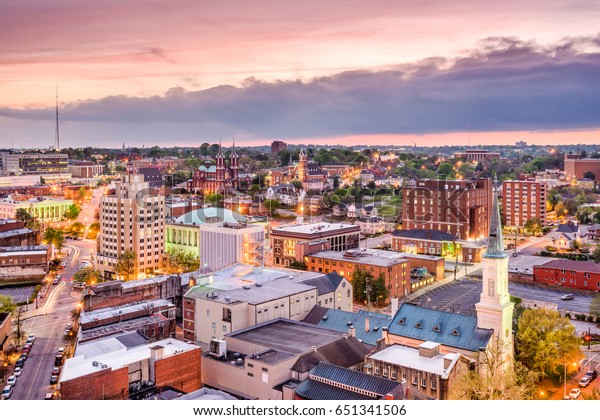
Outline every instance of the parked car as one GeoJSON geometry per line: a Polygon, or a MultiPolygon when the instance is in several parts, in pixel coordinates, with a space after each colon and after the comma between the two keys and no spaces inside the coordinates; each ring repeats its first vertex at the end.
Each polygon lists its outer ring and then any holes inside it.
{"type": "Polygon", "coordinates": [[[597,376],[597,371],[595,370],[588,370],[584,375],[584,377],[590,377],[592,382],[597,376]]]}
{"type": "Polygon", "coordinates": [[[54,367],[52,370],[52,375],[59,375],[60,371],[60,367],[54,367]]]}
{"type": "Polygon", "coordinates": [[[45,399],[46,400],[51,400],[55,399],[52,397],[54,397],[53,393],[47,393],[46,392],[44,400],[45,399]]]}
{"type": "Polygon", "coordinates": [[[8,385],[4,387],[2,393],[2,399],[7,400],[5,399],[9,399],[12,395],[12,386],[8,385]]]}
{"type": "Polygon", "coordinates": [[[17,360],[16,365],[16,367],[23,367],[26,359],[26,357],[21,357],[17,360]]]}
{"type": "Polygon", "coordinates": [[[30,341],[34,342],[36,337],[35,336],[35,335],[31,333],[30,335],[29,333],[28,340],[29,341],[30,341]]]}
{"type": "Polygon", "coordinates": [[[581,390],[578,388],[573,388],[570,392],[569,397],[570,395],[571,399],[577,399],[581,394],[581,390]]]}
{"type": "Polygon", "coordinates": [[[50,385],[51,383],[52,385],[57,383],[58,381],[58,375],[51,375],[50,381],[50,385]]]}
{"type": "Polygon", "coordinates": [[[574,299],[574,295],[572,294],[566,294],[562,296],[561,295],[561,300],[572,300],[574,299]]]}
{"type": "Polygon", "coordinates": [[[34,341],[30,339],[28,339],[25,344],[27,346],[31,347],[33,345],[34,341]]]}
{"type": "Polygon", "coordinates": [[[17,376],[13,374],[14,375],[9,376],[7,380],[7,385],[13,386],[15,385],[17,380],[17,376]]]}
{"type": "Polygon", "coordinates": [[[578,384],[579,387],[586,387],[590,384],[592,380],[591,377],[585,376],[583,377],[582,377],[578,384]]]}
{"type": "Polygon", "coordinates": [[[18,377],[20,376],[22,372],[22,368],[20,367],[16,367],[13,373],[14,375],[18,377]]]}

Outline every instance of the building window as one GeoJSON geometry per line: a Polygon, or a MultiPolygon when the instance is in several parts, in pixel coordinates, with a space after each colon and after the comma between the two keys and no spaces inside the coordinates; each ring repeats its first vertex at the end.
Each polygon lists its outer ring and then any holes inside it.
{"type": "Polygon", "coordinates": [[[268,383],[269,380],[268,376],[268,369],[266,368],[262,368],[262,382],[264,383],[268,383]]]}
{"type": "Polygon", "coordinates": [[[432,380],[431,383],[431,388],[432,390],[436,390],[437,388],[437,382],[434,380],[432,380]]]}
{"type": "Polygon", "coordinates": [[[421,381],[421,386],[422,388],[426,388],[427,381],[426,378],[422,378],[421,381]]]}
{"type": "Polygon", "coordinates": [[[416,376],[412,376],[412,385],[416,386],[417,384],[417,378],[416,376]]]}

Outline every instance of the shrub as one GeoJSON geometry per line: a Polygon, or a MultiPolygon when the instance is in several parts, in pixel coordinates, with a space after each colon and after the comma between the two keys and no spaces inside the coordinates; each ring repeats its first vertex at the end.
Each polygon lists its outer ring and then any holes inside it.
{"type": "Polygon", "coordinates": [[[571,319],[571,314],[569,313],[565,313],[565,317],[569,319],[571,319]]]}
{"type": "Polygon", "coordinates": [[[592,315],[588,315],[590,316],[587,316],[586,320],[589,322],[593,322],[594,321],[594,317],[592,315]]]}

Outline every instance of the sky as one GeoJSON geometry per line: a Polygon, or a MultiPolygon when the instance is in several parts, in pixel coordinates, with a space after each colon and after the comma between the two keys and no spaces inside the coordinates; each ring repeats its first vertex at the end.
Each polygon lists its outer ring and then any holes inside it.
{"type": "Polygon", "coordinates": [[[429,0],[412,1],[394,0],[302,0],[207,1],[201,0],[3,0],[0,6],[0,147],[48,147],[54,144],[56,91],[58,86],[61,147],[107,146],[190,146],[221,139],[241,145],[269,144],[274,138],[291,143],[332,144],[455,145],[513,144],[521,139],[533,144],[600,144],[600,2],[593,0],[504,0],[500,2],[429,0]]]}

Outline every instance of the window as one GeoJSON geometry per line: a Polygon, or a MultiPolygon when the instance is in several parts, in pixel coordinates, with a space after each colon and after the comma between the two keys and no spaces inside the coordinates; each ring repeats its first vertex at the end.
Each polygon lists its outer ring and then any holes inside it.
{"type": "Polygon", "coordinates": [[[416,376],[412,376],[412,385],[416,386],[417,384],[417,378],[416,376]]]}
{"type": "Polygon", "coordinates": [[[268,383],[269,379],[268,378],[268,369],[266,368],[262,368],[262,382],[264,383],[268,383]]]}
{"type": "Polygon", "coordinates": [[[437,388],[437,384],[436,380],[432,380],[431,383],[431,388],[432,390],[436,390],[437,388]]]}
{"type": "Polygon", "coordinates": [[[426,378],[421,378],[421,386],[422,388],[426,388],[427,382],[426,378]]]}

